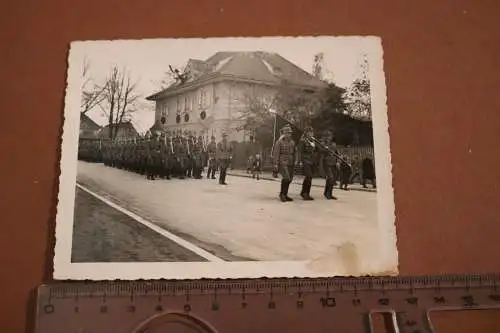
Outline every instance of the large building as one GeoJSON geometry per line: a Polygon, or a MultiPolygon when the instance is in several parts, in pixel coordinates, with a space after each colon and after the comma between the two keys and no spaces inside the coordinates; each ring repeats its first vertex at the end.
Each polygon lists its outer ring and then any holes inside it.
{"type": "Polygon", "coordinates": [[[208,137],[214,134],[218,139],[223,131],[227,131],[230,140],[240,141],[246,141],[251,134],[243,130],[242,126],[245,120],[243,112],[247,109],[252,100],[256,98],[272,101],[279,87],[285,82],[290,86],[305,90],[314,90],[324,87],[324,83],[278,54],[257,51],[253,52],[219,52],[204,61],[192,59],[189,60],[181,78],[163,90],[146,98],[156,103],[155,114],[155,129],[160,123],[167,131],[184,130],[193,131],[208,137]]]}

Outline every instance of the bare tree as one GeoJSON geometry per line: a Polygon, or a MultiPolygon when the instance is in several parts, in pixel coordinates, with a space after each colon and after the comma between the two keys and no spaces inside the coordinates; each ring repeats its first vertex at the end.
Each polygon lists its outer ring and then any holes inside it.
{"type": "Polygon", "coordinates": [[[90,63],[89,59],[85,56],[83,63],[83,69],[82,78],[83,78],[81,102],[81,108],[80,113],[85,114],[92,110],[102,102],[105,98],[104,94],[105,86],[100,87],[92,82],[92,78],[89,73],[90,67],[90,63]]]}
{"type": "Polygon", "coordinates": [[[136,109],[136,102],[140,96],[136,93],[137,83],[131,81],[130,74],[124,69],[120,70],[116,65],[112,69],[103,86],[103,102],[98,104],[103,112],[108,116],[109,139],[115,139],[118,133],[118,126],[130,117],[130,116],[136,109]]]}
{"type": "Polygon", "coordinates": [[[292,86],[286,82],[282,82],[276,89],[275,94],[265,96],[257,94],[247,94],[241,99],[244,106],[240,116],[243,129],[254,134],[256,139],[264,146],[268,147],[273,144],[274,126],[274,115],[270,113],[270,109],[274,109],[277,113],[289,120],[301,128],[311,124],[311,120],[317,113],[321,104],[321,89],[305,89],[301,87],[292,86]]]}
{"type": "Polygon", "coordinates": [[[350,116],[354,118],[361,119],[371,119],[372,114],[371,109],[371,93],[370,82],[368,74],[369,70],[367,58],[365,54],[360,65],[360,70],[361,72],[359,78],[355,79],[352,84],[346,93],[347,111],[350,116]]]}

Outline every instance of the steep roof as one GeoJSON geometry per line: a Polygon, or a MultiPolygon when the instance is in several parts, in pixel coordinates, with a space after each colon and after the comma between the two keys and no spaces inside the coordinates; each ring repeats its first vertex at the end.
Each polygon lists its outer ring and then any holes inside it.
{"type": "Polygon", "coordinates": [[[101,126],[100,126],[84,113],[81,113],[80,116],[80,126],[81,128],[83,124],[87,129],[92,130],[97,130],[101,128],[101,126]]]}
{"type": "Polygon", "coordinates": [[[101,137],[108,137],[109,135],[110,127],[114,128],[117,134],[122,135],[126,134],[133,135],[133,136],[138,135],[138,132],[135,127],[132,123],[131,121],[126,121],[120,123],[108,125],[104,126],[99,133],[100,138],[101,137]]]}
{"type": "Polygon", "coordinates": [[[177,81],[165,89],[152,95],[147,97],[148,100],[154,100],[166,93],[173,92],[178,89],[190,86],[203,81],[218,77],[225,77],[238,79],[258,81],[269,84],[279,84],[285,81],[289,84],[313,88],[320,88],[325,86],[325,83],[283,57],[279,54],[260,51],[242,52],[218,52],[204,61],[195,59],[190,59],[186,67],[187,79],[183,82],[177,81]]]}

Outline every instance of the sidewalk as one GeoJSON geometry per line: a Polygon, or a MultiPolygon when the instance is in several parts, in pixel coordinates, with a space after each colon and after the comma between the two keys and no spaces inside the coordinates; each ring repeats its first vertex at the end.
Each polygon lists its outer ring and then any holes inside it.
{"type": "MultiPolygon", "coordinates": [[[[368,192],[372,192],[376,193],[378,191],[375,189],[373,189],[371,184],[367,185],[369,188],[363,188],[363,186],[359,184],[355,183],[355,184],[348,185],[348,189],[351,190],[368,192]]],[[[227,169],[227,175],[232,176],[252,178],[251,173],[247,173],[246,170],[231,170],[227,169]]],[[[262,172],[260,179],[279,182],[281,179],[279,175],[278,178],[274,178],[271,172],[262,172]]],[[[322,178],[313,178],[312,183],[312,187],[324,187],[325,180],[322,178]]],[[[303,181],[304,177],[301,175],[295,175],[293,179],[292,183],[297,185],[301,185],[303,181]]],[[[337,182],[337,185],[333,188],[339,190],[339,186],[337,182]]]]}

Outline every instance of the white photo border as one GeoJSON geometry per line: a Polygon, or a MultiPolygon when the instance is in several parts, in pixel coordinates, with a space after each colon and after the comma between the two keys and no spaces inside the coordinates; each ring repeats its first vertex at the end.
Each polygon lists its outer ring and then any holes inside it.
{"type": "MultiPolygon", "coordinates": [[[[369,63],[369,75],[371,83],[371,95],[375,164],[377,183],[377,194],[379,262],[357,272],[352,272],[344,266],[334,270],[328,269],[321,269],[307,261],[277,261],[219,262],[177,262],[99,263],[71,263],[77,169],[80,116],[79,111],[80,105],[82,80],[81,75],[81,66],[83,62],[85,45],[97,41],[76,41],[71,43],[68,58],[67,83],[65,99],[63,132],[62,137],[59,184],[55,234],[56,238],[53,262],[53,279],[58,280],[119,280],[155,279],[246,278],[312,278],[338,276],[398,275],[398,257],[395,221],[395,205],[392,181],[392,168],[388,127],[387,96],[384,70],[382,41],[380,37],[372,36],[302,36],[298,37],[236,37],[250,40],[254,38],[297,39],[324,38],[326,44],[330,38],[363,38],[363,42],[369,45],[367,55],[369,63]]],[[[220,40],[226,41],[235,37],[211,38],[215,44],[220,40]]],[[[193,42],[207,38],[181,38],[193,42]]]]}

